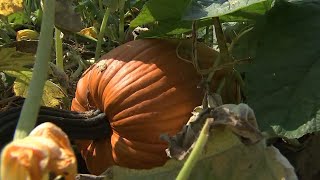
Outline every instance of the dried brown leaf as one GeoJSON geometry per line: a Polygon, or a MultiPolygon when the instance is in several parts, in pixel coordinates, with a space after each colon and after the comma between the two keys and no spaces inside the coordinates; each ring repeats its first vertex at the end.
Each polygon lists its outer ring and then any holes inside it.
{"type": "Polygon", "coordinates": [[[243,143],[249,144],[253,144],[258,142],[263,138],[262,134],[258,129],[258,127],[253,110],[249,106],[245,104],[238,104],[240,105],[230,104],[221,105],[212,97],[210,101],[215,103],[211,103],[213,108],[202,109],[202,106],[197,107],[189,121],[177,135],[170,137],[167,135],[162,135],[161,139],[163,139],[169,143],[169,147],[166,151],[168,156],[181,160],[185,158],[188,153],[192,150],[194,144],[205,121],[209,118],[213,120],[210,126],[213,128],[223,126],[230,129],[233,133],[240,137],[243,143]]]}

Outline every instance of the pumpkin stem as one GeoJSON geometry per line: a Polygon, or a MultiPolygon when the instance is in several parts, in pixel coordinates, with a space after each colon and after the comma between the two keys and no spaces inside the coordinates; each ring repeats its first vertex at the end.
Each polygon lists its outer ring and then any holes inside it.
{"type": "MultiPolygon", "coordinates": [[[[68,110],[58,109],[50,107],[41,106],[37,120],[37,125],[46,122],[52,122],[58,126],[68,135],[69,139],[88,139],[88,140],[105,138],[110,136],[111,130],[110,125],[106,119],[106,115],[99,110],[93,110],[85,112],[77,112],[68,110]]],[[[17,124],[20,113],[22,108],[20,104],[15,107],[9,107],[4,111],[0,112],[0,137],[3,137],[0,142],[1,146],[11,141],[13,136],[14,130],[17,124]]],[[[17,102],[22,104],[24,99],[17,102]]]]}

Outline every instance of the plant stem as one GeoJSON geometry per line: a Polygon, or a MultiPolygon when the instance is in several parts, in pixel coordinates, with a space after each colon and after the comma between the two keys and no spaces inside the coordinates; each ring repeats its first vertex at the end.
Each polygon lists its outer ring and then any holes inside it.
{"type": "Polygon", "coordinates": [[[85,65],[82,60],[81,56],[77,54],[76,54],[73,56],[76,61],[78,61],[78,67],[76,71],[72,74],[71,73],[70,79],[73,80],[74,80],[81,75],[85,66],[85,65]]]}
{"type": "Polygon", "coordinates": [[[228,48],[230,53],[232,53],[232,51],[235,45],[239,40],[240,38],[249,32],[254,28],[252,27],[249,28],[243,31],[238,35],[237,35],[233,41],[231,43],[230,47],[228,48]]]}
{"type": "Polygon", "coordinates": [[[197,162],[200,157],[206,143],[208,139],[211,121],[212,120],[207,119],[202,129],[194,147],[194,148],[188,158],[184,164],[177,177],[176,180],[187,180],[189,177],[193,168],[197,162]]]}
{"type": "MultiPolygon", "coordinates": [[[[31,16],[31,4],[30,0],[25,0],[24,3],[25,10],[27,17],[29,17],[31,16]]],[[[28,23],[30,23],[31,19],[29,18],[28,19],[28,23]]]]}
{"type": "Polygon", "coordinates": [[[104,15],[102,23],[100,29],[98,36],[97,47],[96,46],[95,56],[95,60],[96,62],[99,58],[100,57],[101,49],[102,42],[106,29],[107,22],[110,14],[110,9],[108,6],[107,8],[104,15]]]}
{"type": "MultiPolygon", "coordinates": [[[[57,109],[46,107],[42,107],[39,112],[37,119],[37,125],[46,122],[50,122],[60,127],[67,134],[70,139],[99,139],[104,138],[110,136],[111,128],[109,123],[106,123],[106,115],[100,111],[89,111],[82,113],[57,109]]],[[[0,134],[2,137],[5,135],[12,137],[13,131],[16,125],[20,112],[21,108],[17,107],[9,109],[7,112],[1,112],[0,115],[4,115],[0,122],[1,123],[0,130],[0,134]]],[[[8,141],[5,142],[3,139],[0,139],[0,147],[3,145],[8,143],[8,141]]]]}
{"type": "Polygon", "coordinates": [[[24,103],[15,133],[14,139],[18,139],[26,137],[31,131],[35,126],[38,114],[43,93],[43,89],[47,78],[48,66],[52,44],[52,37],[54,25],[55,5],[55,0],[44,0],[43,11],[43,15],[41,27],[40,38],[37,50],[33,73],[28,91],[27,98],[24,103]]]}
{"type": "Polygon", "coordinates": [[[61,31],[57,28],[55,28],[55,41],[56,57],[56,64],[59,69],[63,71],[64,70],[63,59],[63,51],[62,44],[61,31]]]}
{"type": "Polygon", "coordinates": [[[204,40],[204,42],[208,45],[210,41],[210,36],[209,32],[210,28],[209,26],[206,26],[204,40]]]}
{"type": "Polygon", "coordinates": [[[194,66],[198,73],[200,73],[200,68],[198,63],[197,48],[197,28],[196,21],[193,21],[192,24],[192,61],[194,66]]]}
{"type": "Polygon", "coordinates": [[[98,3],[99,3],[99,7],[100,11],[104,11],[103,10],[102,0],[99,0],[98,3]]]}
{"type": "Polygon", "coordinates": [[[124,40],[124,9],[125,1],[121,1],[122,4],[120,4],[119,11],[119,40],[118,40],[120,44],[122,44],[124,40]]]}
{"type": "Polygon", "coordinates": [[[213,17],[212,20],[213,20],[213,24],[215,29],[215,32],[218,44],[221,56],[222,62],[230,62],[231,60],[226,42],[226,40],[224,34],[222,30],[221,24],[219,18],[220,17],[213,17]]]}

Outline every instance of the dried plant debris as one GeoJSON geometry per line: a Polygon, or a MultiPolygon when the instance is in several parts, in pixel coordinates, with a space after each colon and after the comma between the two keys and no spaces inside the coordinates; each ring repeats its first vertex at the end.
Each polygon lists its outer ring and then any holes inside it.
{"type": "Polygon", "coordinates": [[[14,0],[8,1],[4,0],[0,0],[0,15],[8,16],[9,15],[16,12],[24,10],[23,9],[23,0],[14,0]]]}
{"type": "Polygon", "coordinates": [[[77,174],[75,178],[75,180],[104,180],[105,178],[105,176],[98,176],[90,174],[77,174]]]}
{"type": "MultiPolygon", "coordinates": [[[[74,11],[75,7],[73,4],[71,0],[57,0],[55,4],[55,26],[61,30],[63,32],[77,32],[81,31],[82,28],[83,30],[83,26],[80,15],[74,11]]],[[[43,1],[41,1],[41,6],[43,6],[43,1]]]]}
{"type": "Polygon", "coordinates": [[[211,121],[210,125],[211,129],[223,126],[230,129],[233,133],[240,137],[243,143],[248,144],[255,144],[263,138],[262,133],[259,131],[256,119],[253,111],[248,105],[244,104],[234,105],[236,104],[226,104],[222,105],[222,102],[218,95],[214,94],[215,95],[207,95],[204,103],[206,107],[202,106],[196,107],[192,113],[193,115],[189,121],[177,135],[170,137],[166,134],[161,136],[161,138],[168,142],[169,146],[166,151],[168,156],[176,159],[181,160],[185,158],[187,154],[191,151],[205,121],[210,120],[211,121]]]}
{"type": "Polygon", "coordinates": [[[58,0],[56,1],[55,20],[55,26],[59,28],[62,32],[77,32],[81,31],[84,27],[84,26],[81,21],[81,18],[79,14],[75,12],[75,8],[70,0],[64,1],[66,0],[58,0]]]}

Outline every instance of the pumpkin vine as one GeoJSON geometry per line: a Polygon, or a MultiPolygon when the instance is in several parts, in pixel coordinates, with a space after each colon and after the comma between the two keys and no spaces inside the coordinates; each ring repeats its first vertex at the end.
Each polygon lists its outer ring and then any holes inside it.
{"type": "Polygon", "coordinates": [[[40,37],[39,44],[37,48],[36,58],[33,72],[28,92],[27,98],[22,108],[21,114],[19,120],[15,133],[14,138],[17,139],[23,138],[27,136],[35,126],[37,117],[39,111],[41,99],[43,94],[43,89],[47,78],[48,66],[52,44],[51,35],[53,34],[54,24],[55,0],[45,0],[43,6],[43,17],[41,27],[40,37]]]}

